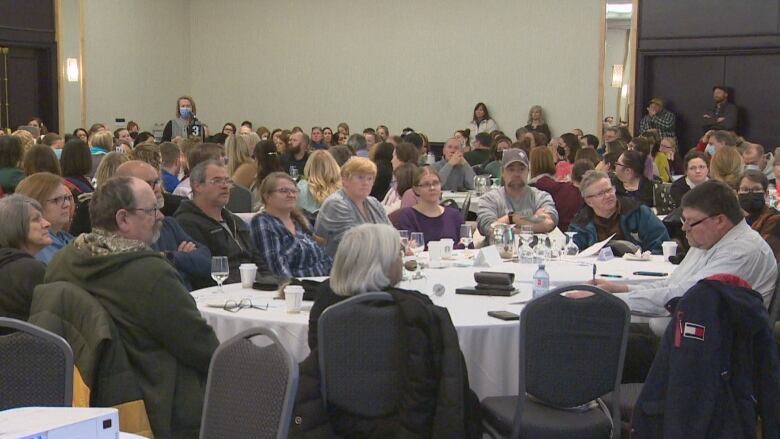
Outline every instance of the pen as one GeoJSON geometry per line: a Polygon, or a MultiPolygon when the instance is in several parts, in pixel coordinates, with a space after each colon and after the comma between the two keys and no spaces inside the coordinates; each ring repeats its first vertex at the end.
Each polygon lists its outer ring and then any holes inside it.
{"type": "Polygon", "coordinates": [[[621,278],[624,276],[619,275],[609,274],[600,274],[600,276],[608,278],[621,278]]]}
{"type": "Polygon", "coordinates": [[[593,264],[592,271],[593,279],[593,284],[595,285],[596,278],[597,268],[596,264],[593,264]]]}

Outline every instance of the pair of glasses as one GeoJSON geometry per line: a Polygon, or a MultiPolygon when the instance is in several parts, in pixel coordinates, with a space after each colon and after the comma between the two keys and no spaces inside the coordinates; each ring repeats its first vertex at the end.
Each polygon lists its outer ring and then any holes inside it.
{"type": "Polygon", "coordinates": [[[238,301],[230,300],[226,301],[223,307],[224,310],[230,312],[237,312],[243,309],[251,309],[268,310],[268,303],[262,306],[254,305],[250,298],[245,298],[238,301]]]}
{"type": "Polygon", "coordinates": [[[416,185],[416,187],[426,189],[433,189],[441,187],[441,182],[431,182],[433,183],[429,183],[416,185]]]}
{"type": "Polygon", "coordinates": [[[282,189],[277,189],[273,191],[281,194],[288,195],[295,195],[299,194],[300,191],[296,188],[280,188],[282,189]]]}
{"type": "Polygon", "coordinates": [[[614,194],[615,193],[615,189],[614,187],[610,187],[610,188],[591,195],[586,196],[585,198],[603,198],[608,195],[614,194]]]}
{"type": "Polygon", "coordinates": [[[683,218],[685,217],[681,218],[682,227],[687,225],[688,229],[692,229],[698,225],[711,218],[718,216],[718,214],[714,214],[716,215],[711,215],[697,221],[690,223],[689,224],[689,219],[683,218]]]}
{"type": "Polygon", "coordinates": [[[156,216],[157,212],[161,210],[157,207],[152,207],[154,208],[136,208],[126,209],[129,211],[139,211],[151,216],[156,216]]]}
{"type": "Polygon", "coordinates": [[[233,180],[228,178],[215,178],[208,180],[207,183],[218,186],[225,186],[223,185],[232,186],[233,184],[233,180]]]}
{"type": "Polygon", "coordinates": [[[72,203],[74,199],[72,195],[68,194],[69,195],[64,195],[56,197],[49,199],[46,200],[47,202],[52,203],[56,205],[63,206],[67,203],[70,204],[72,203]]]}

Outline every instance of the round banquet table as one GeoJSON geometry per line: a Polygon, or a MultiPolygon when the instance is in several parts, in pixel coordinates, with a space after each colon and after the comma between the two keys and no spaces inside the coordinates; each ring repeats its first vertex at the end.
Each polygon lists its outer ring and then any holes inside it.
{"type": "MultiPolygon", "coordinates": [[[[488,316],[487,311],[504,310],[520,314],[524,305],[532,296],[532,279],[538,265],[505,262],[493,267],[461,266],[471,262],[460,251],[456,251],[452,261],[444,261],[445,268],[426,268],[422,270],[425,277],[419,280],[403,280],[398,287],[417,290],[430,296],[435,305],[447,307],[459,337],[459,342],[466,361],[471,387],[481,399],[485,397],[518,394],[519,339],[519,325],[517,321],[503,321],[488,316]],[[480,271],[515,272],[515,286],[520,292],[510,297],[464,295],[455,294],[456,287],[474,287],[473,274],[480,271]],[[446,289],[443,295],[436,297],[431,293],[438,283],[446,289]]],[[[192,291],[193,295],[203,316],[214,329],[218,338],[222,342],[246,329],[259,326],[273,329],[299,362],[309,354],[307,339],[309,311],[313,302],[304,302],[303,311],[297,314],[287,314],[284,301],[274,298],[275,293],[242,288],[240,284],[223,285],[223,294],[219,294],[216,287],[192,291]],[[238,300],[249,297],[255,306],[269,306],[266,310],[247,308],[232,313],[223,309],[226,300],[238,300]]],[[[634,271],[649,271],[671,273],[675,266],[654,255],[650,261],[630,261],[618,258],[607,261],[598,261],[594,258],[577,258],[561,261],[547,261],[546,267],[551,279],[551,287],[583,282],[592,278],[592,269],[594,262],[598,272],[620,276],[609,280],[636,283],[657,281],[664,278],[634,275],[634,271]]]]}

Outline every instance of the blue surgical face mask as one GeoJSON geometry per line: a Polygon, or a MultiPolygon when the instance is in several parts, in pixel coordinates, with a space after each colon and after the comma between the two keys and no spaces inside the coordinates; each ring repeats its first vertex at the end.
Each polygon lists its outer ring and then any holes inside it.
{"type": "Polygon", "coordinates": [[[710,143],[708,143],[705,149],[706,153],[707,153],[711,156],[714,156],[716,150],[715,146],[710,143]]]}
{"type": "Polygon", "coordinates": [[[57,158],[60,159],[62,154],[62,149],[53,149],[54,152],[57,158]]]}
{"type": "Polygon", "coordinates": [[[179,111],[181,119],[189,119],[189,118],[191,114],[192,113],[191,108],[185,107],[180,107],[179,111]]]}

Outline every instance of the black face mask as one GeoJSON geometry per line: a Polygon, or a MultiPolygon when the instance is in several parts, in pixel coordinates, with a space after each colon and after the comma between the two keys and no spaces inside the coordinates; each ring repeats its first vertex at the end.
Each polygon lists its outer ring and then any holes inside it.
{"type": "Polygon", "coordinates": [[[738,194],[738,196],[741,208],[747,212],[752,215],[758,213],[764,208],[765,202],[764,193],[746,193],[742,194],[738,194]]]}
{"type": "Polygon", "coordinates": [[[564,147],[560,146],[557,147],[557,152],[560,157],[566,157],[566,151],[564,147]]]}

